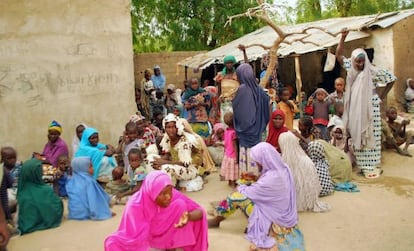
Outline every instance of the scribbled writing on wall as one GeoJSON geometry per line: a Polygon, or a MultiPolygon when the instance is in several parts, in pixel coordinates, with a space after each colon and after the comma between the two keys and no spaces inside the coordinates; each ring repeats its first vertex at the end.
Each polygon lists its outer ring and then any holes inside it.
{"type": "Polygon", "coordinates": [[[111,72],[101,72],[81,73],[75,74],[70,71],[52,72],[34,67],[18,66],[7,65],[0,65],[0,102],[8,98],[17,98],[22,99],[29,106],[34,106],[43,100],[43,96],[48,92],[54,95],[76,95],[89,94],[99,89],[100,92],[110,92],[120,81],[118,74],[111,72]]]}

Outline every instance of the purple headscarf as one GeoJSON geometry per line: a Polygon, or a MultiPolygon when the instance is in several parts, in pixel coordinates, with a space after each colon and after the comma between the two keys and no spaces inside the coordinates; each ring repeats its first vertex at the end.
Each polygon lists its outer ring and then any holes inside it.
{"type": "Polygon", "coordinates": [[[294,182],[289,167],[284,163],[279,154],[271,144],[263,142],[258,144],[251,149],[251,158],[262,166],[262,174],[256,183],[249,186],[243,185],[239,186],[238,191],[253,201],[254,205],[253,211],[249,219],[248,229],[246,237],[248,240],[260,248],[269,248],[274,246],[275,242],[274,238],[269,236],[269,230],[272,224],[275,223],[282,227],[290,228],[295,226],[298,220],[296,202],[296,196],[294,182]]]}
{"type": "Polygon", "coordinates": [[[248,64],[242,64],[237,69],[236,74],[241,84],[232,102],[232,105],[234,117],[234,126],[241,146],[250,148],[260,142],[262,133],[264,132],[270,117],[269,106],[269,97],[257,83],[252,67],[248,64]]]}

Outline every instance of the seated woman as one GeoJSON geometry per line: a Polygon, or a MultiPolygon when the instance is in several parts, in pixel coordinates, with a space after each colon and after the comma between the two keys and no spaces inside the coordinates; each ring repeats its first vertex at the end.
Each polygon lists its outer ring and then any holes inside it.
{"type": "MultiPolygon", "coordinates": [[[[346,153],[325,141],[319,139],[319,130],[312,124],[312,118],[308,116],[304,116],[298,121],[300,133],[294,130],[294,134],[300,139],[300,144],[302,148],[309,155],[316,166],[321,179],[329,173],[329,175],[335,183],[343,183],[351,180],[352,166],[351,160],[349,158],[346,153]],[[310,155],[311,150],[315,155],[313,159],[310,155]],[[311,141],[312,143],[312,150],[309,149],[311,141]],[[314,161],[318,160],[319,165],[314,161]],[[323,156],[318,156],[321,152],[323,156]],[[323,158],[320,163],[319,158],[323,158]]],[[[322,190],[324,190],[323,186],[321,180],[322,190]]]]}
{"type": "Polygon", "coordinates": [[[69,198],[68,203],[68,212],[69,210],[68,218],[76,220],[103,220],[111,218],[112,214],[109,207],[110,199],[108,195],[92,176],[88,171],[91,165],[91,161],[89,157],[77,157],[72,160],[72,165],[73,175],[66,185],[66,190],[69,198]]]}
{"type": "Polygon", "coordinates": [[[18,205],[18,227],[22,234],[30,233],[35,231],[58,227],[62,221],[63,211],[63,204],[59,197],[54,192],[51,186],[45,184],[42,179],[42,162],[37,159],[32,159],[25,162],[22,166],[19,178],[17,197],[18,205]]]}
{"type": "Polygon", "coordinates": [[[204,175],[208,175],[209,173],[217,171],[214,161],[210,154],[208,150],[208,148],[204,140],[201,136],[194,132],[191,126],[186,119],[180,119],[180,120],[184,127],[184,131],[193,135],[197,140],[197,145],[201,155],[202,161],[202,168],[199,168],[199,175],[200,175],[204,177],[204,175]]]}
{"type": "Polygon", "coordinates": [[[187,88],[183,94],[182,98],[184,106],[188,113],[186,118],[191,125],[193,131],[204,138],[207,138],[211,133],[211,126],[209,123],[209,113],[211,106],[210,96],[199,84],[198,80],[194,77],[191,81],[189,88],[187,88]]]}
{"type": "Polygon", "coordinates": [[[272,145],[264,142],[258,144],[251,149],[251,157],[256,163],[262,176],[256,182],[249,186],[245,185],[240,185],[237,192],[231,195],[219,205],[216,209],[218,216],[213,219],[209,220],[209,227],[218,227],[220,222],[240,208],[248,213],[249,221],[246,238],[252,243],[250,250],[277,250],[281,251],[294,250],[304,250],[304,246],[303,235],[297,227],[298,217],[296,203],[295,187],[292,175],[290,169],[282,160],[279,154],[272,145]]]}
{"type": "Polygon", "coordinates": [[[161,171],[153,171],[148,175],[144,181],[141,189],[130,198],[124,211],[118,231],[107,237],[105,241],[105,251],[112,251],[131,250],[142,251],[146,251],[152,248],[172,250],[177,248],[188,251],[204,251],[208,250],[208,243],[206,218],[204,210],[196,203],[173,188],[170,177],[165,173],[161,171]]]}
{"type": "Polygon", "coordinates": [[[197,191],[202,189],[203,183],[202,179],[198,176],[202,163],[202,158],[197,139],[194,135],[185,131],[184,126],[181,119],[172,114],[168,114],[163,121],[163,126],[165,130],[165,133],[160,143],[162,150],[162,158],[155,159],[153,163],[153,168],[164,171],[170,175],[174,185],[176,185],[178,180],[180,182],[179,186],[191,191],[197,191]],[[191,181],[192,184],[190,185],[188,181],[191,181]]]}
{"type": "Polygon", "coordinates": [[[42,155],[46,159],[42,162],[50,164],[55,167],[57,166],[57,160],[59,156],[64,155],[69,156],[69,153],[68,148],[66,143],[62,138],[61,140],[60,136],[62,132],[62,128],[61,125],[57,122],[56,121],[52,121],[48,129],[48,142],[45,146],[43,150],[42,155]]]}
{"type": "Polygon", "coordinates": [[[304,211],[323,212],[328,211],[330,207],[327,203],[319,201],[318,199],[321,189],[318,175],[316,171],[315,165],[300,146],[298,138],[292,132],[287,132],[280,135],[279,139],[279,143],[282,154],[282,160],[290,167],[295,185],[296,191],[297,208],[299,212],[304,211]]]}
{"type": "Polygon", "coordinates": [[[268,126],[269,132],[266,141],[267,142],[274,146],[279,153],[281,152],[278,140],[281,134],[289,131],[289,129],[285,126],[285,122],[286,118],[285,113],[281,110],[275,110],[272,114],[268,126]]]}
{"type": "Polygon", "coordinates": [[[73,158],[79,147],[80,142],[82,137],[83,131],[88,127],[86,124],[82,123],[78,123],[75,128],[75,134],[73,137],[72,142],[72,146],[73,158]]]}
{"type": "Polygon", "coordinates": [[[115,158],[113,156],[115,152],[115,148],[110,145],[106,145],[99,143],[99,136],[98,132],[95,128],[89,127],[84,130],[78,151],[75,153],[75,157],[89,157],[92,162],[93,173],[93,177],[99,181],[104,182],[109,182],[112,177],[112,171],[117,165],[115,158]]]}

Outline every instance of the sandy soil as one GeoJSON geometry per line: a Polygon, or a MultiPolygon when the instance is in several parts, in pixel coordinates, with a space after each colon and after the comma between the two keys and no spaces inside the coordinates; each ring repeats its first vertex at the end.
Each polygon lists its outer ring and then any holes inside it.
{"type": "MultiPolygon", "coordinates": [[[[331,204],[332,210],[326,213],[299,213],[299,226],[305,236],[306,250],[312,251],[340,250],[373,250],[377,251],[394,250],[402,251],[414,250],[414,158],[403,157],[391,151],[386,151],[383,155],[383,176],[376,180],[367,180],[354,174],[354,181],[361,191],[357,193],[336,192],[332,195],[321,199],[331,204]]],[[[113,218],[102,222],[64,220],[60,227],[53,229],[29,234],[12,238],[9,245],[9,251],[29,250],[34,251],[46,251],[57,250],[62,251],[89,250],[93,251],[103,250],[103,241],[105,236],[117,229],[123,210],[123,206],[115,206],[113,210],[118,214],[113,218]]],[[[249,244],[244,238],[243,232],[248,220],[238,211],[234,216],[223,222],[220,228],[209,230],[210,251],[224,250],[247,250],[249,244]]],[[[232,191],[224,182],[220,182],[216,173],[208,178],[209,182],[203,191],[187,194],[209,210],[209,201],[219,200],[232,191]]],[[[414,155],[414,147],[410,147],[410,152],[414,155]]]]}

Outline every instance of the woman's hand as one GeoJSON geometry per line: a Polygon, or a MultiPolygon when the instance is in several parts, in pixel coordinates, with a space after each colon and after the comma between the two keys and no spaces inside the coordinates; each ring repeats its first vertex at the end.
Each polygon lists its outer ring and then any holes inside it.
{"type": "Polygon", "coordinates": [[[179,228],[185,226],[188,222],[189,217],[189,213],[187,212],[188,211],[184,212],[180,218],[178,223],[173,225],[175,226],[173,227],[179,228]]]}
{"type": "Polygon", "coordinates": [[[152,166],[153,168],[157,170],[160,170],[162,165],[167,164],[171,163],[170,162],[164,159],[160,158],[157,158],[153,161],[152,166]]]}
{"type": "Polygon", "coordinates": [[[343,28],[341,31],[341,36],[344,40],[346,38],[349,33],[349,30],[347,28],[343,28]]]}

